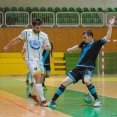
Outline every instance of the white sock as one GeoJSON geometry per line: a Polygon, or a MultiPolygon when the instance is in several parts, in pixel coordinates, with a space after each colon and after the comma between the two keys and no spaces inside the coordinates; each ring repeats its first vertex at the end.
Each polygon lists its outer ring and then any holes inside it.
{"type": "Polygon", "coordinates": [[[34,83],[31,91],[31,95],[35,95],[36,94],[36,90],[35,83],[34,83]]]}
{"type": "Polygon", "coordinates": [[[43,91],[42,84],[38,83],[36,83],[35,86],[36,90],[38,93],[41,99],[41,101],[44,101],[45,100],[43,91]]]}

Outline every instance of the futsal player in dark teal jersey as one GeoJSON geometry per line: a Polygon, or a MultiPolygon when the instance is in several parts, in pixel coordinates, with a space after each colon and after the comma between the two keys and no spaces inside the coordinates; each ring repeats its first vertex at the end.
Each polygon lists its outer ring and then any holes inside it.
{"type": "Polygon", "coordinates": [[[52,59],[53,64],[54,63],[53,52],[53,44],[54,43],[50,42],[51,47],[51,51],[48,51],[44,50],[42,56],[43,54],[43,59],[42,60],[44,64],[44,70],[45,68],[44,73],[44,80],[42,84],[43,88],[43,89],[47,89],[45,85],[45,78],[50,77],[51,68],[50,63],[50,55],[52,59]]]}
{"type": "Polygon", "coordinates": [[[69,72],[68,73],[66,77],[62,82],[60,86],[56,91],[53,97],[48,103],[44,104],[44,106],[52,106],[54,108],[56,107],[56,103],[55,102],[60,95],[65,91],[66,87],[72,83],[77,83],[80,79],[86,85],[89,91],[92,95],[94,97],[95,101],[94,107],[98,107],[102,106],[102,104],[97,95],[97,94],[96,90],[94,86],[91,82],[92,77],[95,66],[95,62],[99,52],[102,46],[110,39],[112,31],[112,27],[115,21],[116,17],[114,15],[109,21],[108,31],[106,36],[105,37],[100,39],[101,40],[94,40],[93,37],[93,32],[90,30],[86,30],[86,31],[82,33],[83,38],[83,42],[80,44],[70,48],[66,51],[71,52],[73,52],[72,51],[80,49],[82,50],[80,58],[77,64],[76,68],[75,68],[69,72]]]}

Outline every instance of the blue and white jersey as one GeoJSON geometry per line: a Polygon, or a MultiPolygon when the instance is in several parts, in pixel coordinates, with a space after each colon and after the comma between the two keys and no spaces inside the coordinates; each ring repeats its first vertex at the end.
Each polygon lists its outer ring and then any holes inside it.
{"type": "Polygon", "coordinates": [[[23,30],[19,36],[20,40],[22,40],[26,39],[26,43],[24,44],[26,51],[26,56],[25,60],[33,60],[33,59],[42,61],[42,47],[41,49],[43,43],[46,47],[47,46],[50,45],[49,40],[47,34],[46,34],[43,32],[42,31],[38,34],[34,33],[32,29],[25,29],[27,30],[23,30]]]}

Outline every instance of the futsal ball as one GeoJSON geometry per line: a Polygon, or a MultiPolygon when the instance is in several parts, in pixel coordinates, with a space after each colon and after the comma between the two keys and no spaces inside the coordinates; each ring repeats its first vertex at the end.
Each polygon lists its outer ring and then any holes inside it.
{"type": "Polygon", "coordinates": [[[89,93],[86,93],[84,96],[84,101],[89,104],[90,104],[94,101],[94,97],[89,93]]]}

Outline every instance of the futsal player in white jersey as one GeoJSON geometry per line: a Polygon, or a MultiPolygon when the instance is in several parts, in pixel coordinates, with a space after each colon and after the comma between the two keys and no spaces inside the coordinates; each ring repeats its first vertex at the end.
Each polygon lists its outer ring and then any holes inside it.
{"type": "MultiPolygon", "coordinates": [[[[30,77],[31,79],[31,84],[30,84],[32,87],[34,83],[34,79],[29,70],[26,75],[26,84],[29,85],[29,79],[30,77]]],[[[39,65],[39,67],[41,71],[41,73],[44,73],[44,66],[41,61],[42,57],[41,58],[40,60],[36,59],[36,60],[39,65]]],[[[25,61],[25,57],[27,56],[25,56],[27,45],[26,41],[23,46],[22,53],[22,57],[25,61]]],[[[41,54],[43,51],[44,50],[41,50],[41,54]]],[[[43,74],[42,77],[44,77],[43,74]]],[[[51,47],[52,49],[52,46],[51,47]]],[[[48,50],[48,52],[49,52],[49,51],[48,50]]],[[[43,83],[42,84],[43,86],[43,83]]]]}
{"type": "Polygon", "coordinates": [[[44,49],[48,51],[51,51],[51,46],[49,42],[48,36],[43,32],[41,31],[42,25],[42,20],[37,18],[32,21],[32,29],[27,29],[22,31],[20,35],[9,42],[3,49],[5,52],[10,46],[11,48],[11,46],[16,44],[22,40],[26,40],[26,56],[25,58],[26,64],[29,70],[35,79],[36,83],[34,84],[30,94],[29,93],[29,97],[36,101],[37,102],[39,102],[38,98],[37,98],[35,94],[36,90],[39,95],[41,100],[41,105],[43,106],[46,102],[46,98],[45,100],[43,91],[42,84],[43,78],[42,80],[41,74],[43,74],[41,70],[40,69],[39,64],[43,64],[42,61],[42,49],[44,49]],[[39,61],[40,63],[36,62],[39,61]]]}

